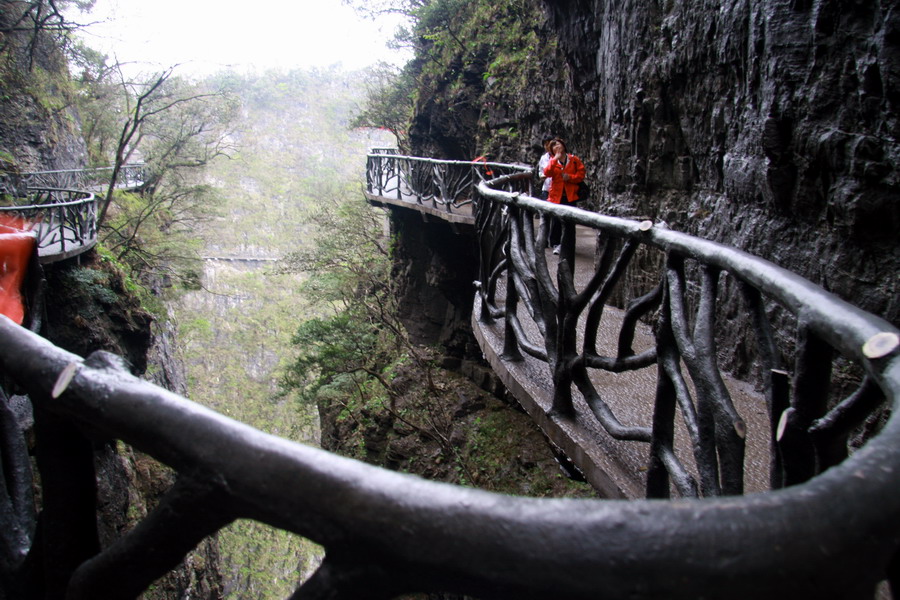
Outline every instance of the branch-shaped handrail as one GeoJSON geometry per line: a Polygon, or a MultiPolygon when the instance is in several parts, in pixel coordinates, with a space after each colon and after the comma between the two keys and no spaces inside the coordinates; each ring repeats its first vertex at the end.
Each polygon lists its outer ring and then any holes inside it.
{"type": "Polygon", "coordinates": [[[890,383],[877,374],[865,349],[882,340],[895,355],[900,344],[896,328],[880,318],[865,313],[797,275],[740,250],[653,225],[552,204],[521,194],[495,189],[527,175],[510,175],[479,184],[479,238],[482,247],[481,320],[506,319],[504,358],[517,361],[525,353],[546,363],[553,380],[553,413],[573,417],[573,387],[579,391],[599,424],[616,440],[650,443],[651,463],[647,479],[647,495],[668,497],[671,484],[682,496],[736,494],[743,492],[746,422],[736,410],[717,363],[716,334],[717,298],[724,273],[741,287],[754,319],[747,332],[759,340],[760,372],[769,410],[773,464],[769,477],[774,487],[806,481],[847,456],[847,435],[886,402],[889,407],[895,400],[890,383]],[[659,286],[632,303],[621,330],[617,356],[598,356],[594,341],[604,305],[638,250],[657,250],[665,256],[659,286]],[[625,425],[617,417],[588,373],[589,368],[617,372],[654,366],[659,372],[654,421],[643,426],[625,425]],[[784,372],[763,299],[794,316],[800,334],[794,366],[794,389],[788,398],[780,381],[784,372]],[[605,242],[594,276],[579,292],[572,283],[575,224],[595,229],[605,242]],[[853,362],[867,375],[844,402],[828,401],[832,353],[853,362]],[[556,284],[552,279],[543,249],[546,241],[546,218],[560,218],[566,225],[556,284]],[[638,316],[655,321],[656,347],[637,354],[631,348],[638,316]],[[676,451],[672,433],[682,425],[691,444],[688,453],[676,451]],[[823,424],[847,419],[827,442],[818,439],[823,424]],[[576,350],[578,320],[586,322],[583,350],[576,350]],[[533,321],[532,340],[520,320],[527,314],[533,321]],[[545,226],[535,234],[531,224],[540,216],[545,226]],[[503,285],[507,291],[505,301],[492,292],[503,285]],[[689,291],[688,272],[696,272],[696,284],[689,291]],[[526,302],[527,310],[518,310],[520,300],[526,302]],[[504,253],[484,249],[509,248],[504,253]],[[683,425],[675,421],[679,412],[683,425]]]}
{"type": "MultiPolygon", "coordinates": [[[[772,493],[725,499],[616,501],[517,498],[434,482],[374,467],[260,432],[130,375],[104,352],[83,360],[0,317],[0,369],[25,387],[39,410],[67,418],[95,434],[120,439],[178,469],[179,482],[157,511],[120,541],[79,566],[72,576],[67,598],[127,598],[146,588],[193,544],[235,518],[252,518],[306,537],[326,547],[326,559],[314,576],[300,587],[294,598],[390,598],[413,591],[444,590],[490,598],[679,598],[714,597],[747,598],[846,597],[849,592],[871,589],[883,576],[900,540],[900,469],[886,467],[900,464],[900,420],[891,418],[882,433],[844,462],[805,484],[772,493]]],[[[873,376],[895,400],[899,395],[900,363],[896,356],[872,366],[873,376]]]]}
{"type": "MultiPolygon", "coordinates": [[[[22,174],[21,183],[30,190],[38,188],[47,188],[89,190],[108,185],[115,167],[94,167],[96,168],[37,171],[22,174]]],[[[131,188],[140,186],[147,178],[147,166],[143,163],[131,163],[122,166],[118,172],[116,186],[120,188],[131,188]]]]}
{"type": "MultiPolygon", "coordinates": [[[[900,392],[898,332],[883,320],[860,311],[793,274],[740,251],[661,228],[553,205],[523,195],[490,189],[530,175],[523,174],[479,185],[477,220],[483,276],[479,291],[486,319],[503,317],[513,335],[526,334],[519,312],[540,320],[541,341],[513,340],[510,361],[519,349],[554,362],[554,380],[577,386],[587,398],[593,393],[580,374],[588,365],[624,369],[657,363],[660,375],[651,447],[661,466],[652,469],[650,489],[667,490],[670,475],[681,491],[690,491],[691,473],[680,471],[671,443],[675,403],[693,403],[680,363],[697,361],[687,372],[709,376],[710,408],[696,407],[696,430],[703,434],[704,410],[739,434],[740,425],[716,396],[715,374],[707,373],[718,272],[726,272],[739,281],[754,315],[762,360],[770,374],[782,370],[763,296],[798,316],[801,343],[795,357],[797,391],[784,397],[780,375],[767,376],[771,406],[783,406],[774,437],[784,459],[783,482],[798,484],[761,495],[625,501],[520,498],[443,484],[388,471],[265,434],[130,375],[112,355],[100,352],[83,361],[0,316],[0,374],[26,391],[34,402],[38,449],[67,438],[73,446],[90,447],[82,435],[122,440],[178,470],[178,483],[150,516],[110,547],[97,551],[96,518],[90,499],[94,479],[91,452],[69,452],[60,463],[38,459],[44,491],[43,536],[45,582],[70,598],[132,598],[178,561],[198,541],[236,518],[252,518],[309,538],[327,549],[323,565],[291,598],[313,599],[386,599],[413,592],[446,591],[488,598],[823,598],[870,597],[877,582],[889,576],[896,585],[900,521],[900,419],[893,415],[878,434],[844,460],[829,462],[850,428],[872,409],[885,404],[896,411],[900,392]],[[574,313],[594,310],[591,320],[602,318],[595,301],[606,298],[637,251],[635,244],[667,252],[664,277],[625,312],[628,324],[659,312],[657,351],[647,354],[631,352],[631,324],[621,334],[616,357],[599,356],[587,343],[580,359],[572,339],[574,313]],[[831,348],[859,364],[866,377],[858,390],[821,416],[818,396],[828,373],[819,363],[831,348]],[[610,240],[596,275],[579,290],[572,277],[572,223],[600,229],[610,240]],[[533,228],[535,214],[556,216],[568,223],[555,285],[543,251],[547,227],[533,228]],[[684,262],[701,264],[698,291],[682,292],[693,275],[684,262]],[[813,475],[806,478],[809,444],[813,447],[813,475]],[[510,310],[521,299],[530,304],[525,312],[510,310]]],[[[0,574],[13,590],[34,542],[35,523],[16,500],[24,478],[7,476],[0,498],[0,529],[4,536],[0,574]]],[[[731,492],[727,469],[716,469],[701,486],[731,492]]],[[[729,453],[730,436],[715,432],[716,453],[729,453]]],[[[626,436],[645,439],[645,428],[626,428],[626,436]]],[[[560,394],[556,408],[563,413],[573,397],[560,394]]],[[[24,445],[4,444],[19,459],[24,445]]],[[[594,414],[605,412],[597,392],[594,414]]]]}
{"type": "MultiPolygon", "coordinates": [[[[0,206],[0,211],[21,217],[25,226],[37,231],[39,256],[43,263],[66,259],[79,254],[93,247],[97,240],[97,201],[92,191],[107,186],[114,171],[113,167],[96,168],[40,171],[24,173],[15,177],[15,185],[0,176],[0,189],[10,197],[22,196],[9,206],[0,206]]],[[[116,188],[136,188],[147,180],[146,164],[132,163],[121,167],[118,173],[116,188]]]]}
{"type": "Polygon", "coordinates": [[[366,189],[369,194],[428,207],[452,214],[458,212],[471,204],[475,194],[474,186],[485,179],[511,173],[530,172],[532,167],[483,161],[444,160],[400,155],[390,149],[372,149],[367,158],[366,189]]]}
{"type": "Polygon", "coordinates": [[[36,231],[38,254],[42,262],[52,262],[79,254],[93,247],[97,240],[97,199],[92,192],[69,189],[31,188],[23,204],[8,206],[0,206],[0,212],[20,217],[24,226],[36,231]]]}

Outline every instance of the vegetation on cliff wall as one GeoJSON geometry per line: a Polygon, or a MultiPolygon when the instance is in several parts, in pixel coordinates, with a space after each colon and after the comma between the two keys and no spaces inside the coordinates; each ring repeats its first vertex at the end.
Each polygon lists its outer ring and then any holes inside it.
{"type": "Polygon", "coordinates": [[[390,239],[383,234],[382,215],[359,198],[317,206],[310,246],[290,256],[287,268],[308,275],[302,290],[316,308],[316,315],[302,323],[293,339],[297,357],[287,366],[282,382],[287,391],[296,392],[301,404],[317,408],[322,422],[322,447],[375,464],[447,482],[472,485],[495,491],[527,495],[593,495],[589,486],[571,481],[561,470],[547,441],[528,417],[508,404],[506,392],[487,368],[465,359],[444,357],[439,349],[420,346],[411,340],[401,317],[399,284],[390,239]]]}
{"type": "MultiPolygon", "coordinates": [[[[44,0],[22,1],[2,0],[0,4],[0,167],[3,171],[22,172],[31,170],[76,168],[83,164],[85,149],[80,133],[77,113],[73,110],[74,88],[68,73],[64,43],[72,26],[66,23],[54,6],[44,0]]],[[[58,1],[60,8],[68,3],[58,1]]]]}
{"type": "Polygon", "coordinates": [[[549,77],[543,65],[556,53],[556,41],[547,36],[539,6],[532,0],[504,0],[488,3],[473,3],[460,0],[435,0],[430,2],[405,3],[400,1],[390,3],[396,11],[402,6],[410,21],[409,28],[398,31],[395,44],[415,48],[415,56],[390,84],[383,83],[381,94],[370,96],[366,114],[370,124],[387,126],[389,114],[392,128],[406,132],[401,140],[415,154],[463,160],[487,153],[493,159],[523,160],[508,150],[513,147],[517,153],[524,140],[526,144],[541,133],[523,130],[521,118],[513,110],[536,83],[549,77]],[[409,118],[405,128],[395,124],[397,98],[407,98],[409,118]]]}

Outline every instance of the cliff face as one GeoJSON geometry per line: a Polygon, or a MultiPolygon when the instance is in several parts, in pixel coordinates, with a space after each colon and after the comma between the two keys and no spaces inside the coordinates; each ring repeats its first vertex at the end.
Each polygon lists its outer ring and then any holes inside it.
{"type": "Polygon", "coordinates": [[[694,3],[595,2],[589,9],[578,4],[547,3],[549,17],[571,70],[579,121],[567,123],[575,150],[586,156],[593,178],[605,190],[600,204],[624,215],[644,215],[667,221],[673,227],[740,247],[800,273],[869,311],[898,322],[897,285],[900,175],[897,170],[900,90],[900,5],[896,2],[731,1],[694,3]]]}
{"type": "Polygon", "coordinates": [[[50,33],[14,29],[20,12],[25,9],[23,4],[4,2],[0,8],[0,167],[4,171],[10,170],[26,171],[80,168],[85,164],[87,155],[85,144],[81,136],[78,116],[72,105],[67,63],[59,47],[59,40],[50,33]]]}
{"type": "MultiPolygon", "coordinates": [[[[866,310],[900,324],[898,285],[900,214],[898,160],[900,156],[900,4],[897,0],[858,2],[831,0],[726,0],[645,2],[641,0],[543,1],[534,26],[540,42],[526,58],[534,75],[518,88],[498,92],[502,86],[483,85],[455,98],[476,108],[483,118],[467,131],[470,151],[486,152],[496,160],[537,162],[540,136],[546,132],[562,136],[586,164],[595,192],[591,208],[626,217],[662,219],[672,228],[742,248],[796,272],[866,310]]],[[[458,138],[451,144],[431,131],[442,121],[431,113],[442,105],[423,95],[414,127],[416,151],[434,152],[455,158],[472,158],[453,154],[464,142],[458,138]]]]}

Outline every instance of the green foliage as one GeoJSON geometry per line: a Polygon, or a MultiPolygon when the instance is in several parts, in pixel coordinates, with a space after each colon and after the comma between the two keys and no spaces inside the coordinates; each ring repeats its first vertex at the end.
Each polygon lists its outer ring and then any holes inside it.
{"type": "Polygon", "coordinates": [[[78,290],[77,294],[86,296],[87,301],[82,304],[84,310],[93,312],[84,316],[87,318],[94,318],[104,306],[111,306],[117,302],[118,296],[110,287],[109,273],[95,269],[85,268],[75,268],[65,272],[64,277],[67,287],[78,290]]]}
{"type": "Polygon", "coordinates": [[[302,323],[291,341],[297,349],[298,356],[287,370],[283,379],[284,386],[302,391],[301,396],[308,401],[315,402],[318,389],[334,380],[336,376],[349,372],[366,371],[377,368],[380,353],[378,332],[370,324],[345,310],[327,319],[313,318],[302,323]]]}
{"type": "Polygon", "coordinates": [[[383,236],[378,214],[361,199],[323,203],[309,213],[309,223],[315,227],[311,246],[290,255],[286,262],[286,270],[306,273],[309,277],[302,291],[326,316],[317,316],[303,321],[292,341],[298,354],[281,381],[285,390],[297,390],[306,403],[314,402],[319,389],[334,382],[341,374],[363,373],[377,381],[390,393],[391,385],[383,370],[398,354],[406,335],[398,318],[397,295],[390,273],[391,265],[388,241],[383,236]]]}
{"type": "MultiPolygon", "coordinates": [[[[386,135],[348,129],[352,111],[364,95],[359,75],[331,69],[253,74],[223,73],[209,79],[210,87],[230,89],[242,106],[230,138],[238,149],[229,160],[214,160],[207,172],[208,181],[216,182],[215,210],[195,227],[192,234],[203,242],[202,254],[216,256],[253,256],[278,257],[305,249],[312,243],[310,232],[318,226],[309,218],[317,206],[333,204],[331,198],[360,197],[359,178],[368,145],[385,145],[386,135]]],[[[307,275],[273,267],[210,260],[203,262],[201,288],[184,294],[175,302],[180,349],[188,368],[190,398],[228,416],[273,434],[308,444],[318,444],[317,413],[284,396],[276,383],[292,362],[295,351],[291,341],[300,320],[311,317],[327,318],[332,302],[308,299],[300,288],[307,275]]],[[[308,577],[322,551],[306,540],[248,521],[239,521],[220,533],[229,579],[229,598],[277,598],[290,596],[300,578],[308,577]]]]}
{"type": "Polygon", "coordinates": [[[366,76],[368,87],[368,94],[364,110],[355,117],[351,125],[355,127],[369,127],[385,129],[394,135],[397,146],[403,154],[409,152],[408,131],[413,112],[413,100],[416,86],[409,66],[397,68],[385,63],[381,63],[367,71],[366,76]]]}
{"type": "Polygon", "coordinates": [[[413,46],[417,58],[409,64],[408,80],[415,81],[414,113],[425,112],[430,104],[437,105],[428,112],[441,115],[446,122],[442,128],[445,135],[456,135],[460,144],[470,144],[473,155],[481,148],[498,146],[507,141],[514,142],[508,135],[516,130],[504,122],[497,131],[489,118],[491,107],[503,107],[541,76],[541,61],[553,48],[552,43],[545,43],[538,35],[537,25],[542,19],[538,4],[532,0],[503,0],[487,3],[473,3],[462,0],[432,0],[415,11],[412,27],[399,33],[398,45],[413,46]],[[477,123],[472,121],[472,115],[477,115],[477,123]]]}

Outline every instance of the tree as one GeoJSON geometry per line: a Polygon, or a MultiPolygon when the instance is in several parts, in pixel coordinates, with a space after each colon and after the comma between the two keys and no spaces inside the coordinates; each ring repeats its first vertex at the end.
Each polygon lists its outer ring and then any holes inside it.
{"type": "Polygon", "coordinates": [[[131,268],[134,276],[163,271],[180,278],[194,271],[192,263],[196,253],[191,250],[198,244],[190,241],[197,224],[215,214],[216,190],[205,181],[205,168],[215,158],[229,156],[234,149],[229,136],[230,126],[238,107],[237,100],[221,89],[214,89],[171,77],[171,70],[157,75],[139,88],[121,131],[116,147],[113,171],[98,221],[102,226],[101,234],[104,245],[131,268]],[[137,155],[144,158],[146,175],[140,187],[132,191],[122,191],[115,187],[119,169],[137,155]]]}
{"type": "Polygon", "coordinates": [[[144,189],[153,190],[167,174],[172,169],[204,167],[211,159],[229,152],[227,124],[234,115],[229,113],[234,107],[223,90],[209,90],[172,77],[176,67],[171,67],[143,81],[126,81],[120,67],[116,69],[120,79],[126,105],[126,116],[121,128],[112,163],[113,169],[105,197],[101,204],[97,225],[102,227],[113,199],[119,171],[135,155],[144,139],[152,139],[155,162],[149,180],[144,182],[144,189]]]}
{"type": "Polygon", "coordinates": [[[409,18],[414,19],[420,9],[428,4],[430,0],[342,0],[342,3],[352,8],[359,14],[368,18],[376,18],[383,15],[401,15],[409,18]]]}
{"type": "Polygon", "coordinates": [[[67,19],[63,13],[66,8],[74,7],[82,11],[90,11],[96,0],[0,0],[0,53],[4,52],[13,39],[24,47],[24,55],[28,60],[27,70],[33,69],[36,55],[45,37],[49,35],[53,45],[64,45],[73,32],[83,26],[67,19]]]}
{"type": "Polygon", "coordinates": [[[420,367],[431,388],[431,372],[426,353],[412,344],[400,319],[398,282],[391,275],[392,264],[390,239],[384,236],[381,213],[360,199],[324,202],[308,218],[316,227],[315,241],[310,248],[288,255],[285,270],[306,273],[309,277],[303,292],[323,309],[322,315],[309,320],[301,326],[294,341],[300,356],[289,369],[285,380],[286,388],[302,390],[311,400],[318,388],[342,374],[360,372],[376,379],[390,396],[394,393],[389,380],[380,371],[403,352],[420,367]]]}
{"type": "Polygon", "coordinates": [[[408,129],[414,106],[413,99],[416,86],[408,68],[398,68],[382,61],[367,72],[368,95],[365,108],[353,120],[352,127],[372,127],[384,129],[393,134],[402,153],[409,152],[408,129]]]}
{"type": "Polygon", "coordinates": [[[120,63],[110,63],[106,56],[83,47],[77,47],[71,63],[78,71],[77,96],[91,162],[95,166],[111,165],[112,171],[100,202],[98,218],[101,242],[139,278],[153,273],[192,278],[196,257],[189,237],[196,224],[213,214],[216,196],[214,188],[205,181],[205,168],[213,159],[232,154],[231,125],[237,114],[238,100],[223,86],[202,82],[190,82],[175,76],[173,67],[144,78],[128,79],[120,63]],[[118,186],[120,170],[136,158],[145,164],[143,184],[125,191],[118,186]]]}

